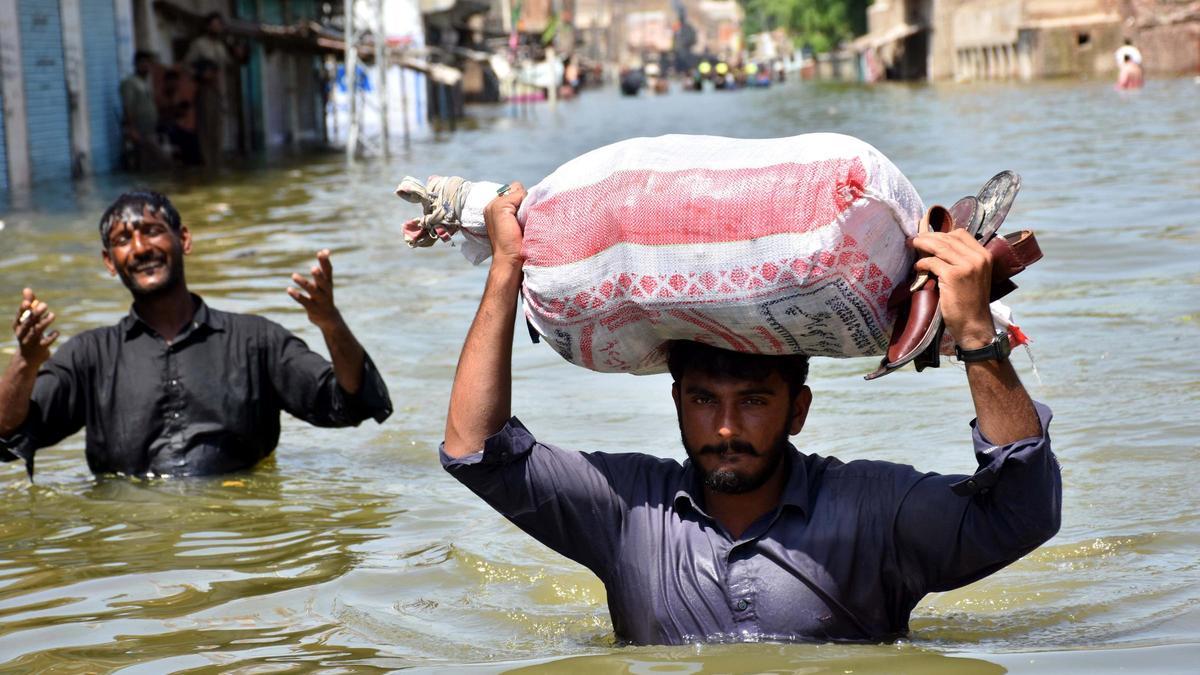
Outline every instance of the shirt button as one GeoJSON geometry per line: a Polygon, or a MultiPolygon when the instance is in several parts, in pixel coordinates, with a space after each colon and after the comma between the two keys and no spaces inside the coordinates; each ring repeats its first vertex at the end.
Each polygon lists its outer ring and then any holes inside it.
{"type": "Polygon", "coordinates": [[[971,479],[967,481],[967,486],[972,490],[976,488],[977,484],[975,480],[971,479]]]}
{"type": "Polygon", "coordinates": [[[738,611],[744,611],[748,608],[749,604],[745,599],[737,601],[736,607],[738,611]]]}

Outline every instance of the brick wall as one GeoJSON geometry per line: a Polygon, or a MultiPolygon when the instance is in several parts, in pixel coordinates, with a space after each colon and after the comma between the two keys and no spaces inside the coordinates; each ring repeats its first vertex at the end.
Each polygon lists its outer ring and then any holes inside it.
{"type": "Polygon", "coordinates": [[[18,8],[20,25],[31,167],[33,182],[71,177],[70,129],[67,93],[63,62],[63,50],[59,6],[57,0],[19,0],[18,8]]]}

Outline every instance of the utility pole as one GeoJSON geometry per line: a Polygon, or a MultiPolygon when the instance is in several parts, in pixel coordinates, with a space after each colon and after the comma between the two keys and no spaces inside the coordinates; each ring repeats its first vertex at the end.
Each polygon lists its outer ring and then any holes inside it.
{"type": "Polygon", "coordinates": [[[358,56],[358,35],[355,29],[355,11],[356,0],[344,0],[344,38],[345,44],[344,75],[349,102],[349,116],[346,146],[347,161],[354,162],[356,158],[359,129],[358,101],[358,80],[357,76],[358,56]]]}
{"type": "Polygon", "coordinates": [[[384,19],[384,0],[374,0],[374,28],[375,60],[377,73],[377,84],[376,89],[379,107],[382,153],[384,157],[390,157],[389,108],[388,86],[389,72],[391,66],[390,51],[388,47],[384,19]]]}
{"type": "Polygon", "coordinates": [[[388,82],[388,70],[391,64],[391,50],[387,44],[384,25],[384,0],[344,0],[345,79],[349,102],[349,120],[346,144],[347,161],[354,162],[360,154],[375,152],[390,157],[388,82]],[[365,82],[358,78],[359,52],[369,47],[373,51],[376,70],[374,86],[364,87],[365,82]],[[380,123],[378,138],[372,138],[363,131],[363,114],[367,105],[375,107],[379,115],[380,123]]]}

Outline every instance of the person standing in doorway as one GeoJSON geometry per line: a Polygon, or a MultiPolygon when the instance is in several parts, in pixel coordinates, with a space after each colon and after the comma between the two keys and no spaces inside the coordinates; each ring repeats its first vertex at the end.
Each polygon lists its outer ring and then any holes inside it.
{"type": "Polygon", "coordinates": [[[157,131],[159,118],[153,90],[152,78],[156,57],[153,52],[138,50],[134,58],[134,72],[122,81],[119,88],[123,111],[122,122],[122,132],[129,152],[128,165],[135,170],[151,170],[160,168],[168,164],[168,159],[159,142],[157,131]]]}
{"type": "Polygon", "coordinates": [[[232,65],[245,63],[248,53],[243,45],[235,44],[229,40],[221,13],[213,12],[205,16],[205,32],[192,41],[183,61],[195,69],[198,87],[197,104],[198,116],[207,104],[209,114],[205,121],[197,120],[197,131],[204,164],[211,168],[219,165],[225,144],[224,137],[225,126],[228,113],[226,71],[232,65]]]}

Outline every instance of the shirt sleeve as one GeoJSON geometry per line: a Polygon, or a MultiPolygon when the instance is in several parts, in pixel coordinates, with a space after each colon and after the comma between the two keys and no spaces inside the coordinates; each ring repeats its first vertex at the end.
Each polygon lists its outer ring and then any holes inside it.
{"type": "Polygon", "coordinates": [[[515,416],[498,432],[486,440],[482,451],[456,459],[446,454],[443,445],[439,452],[442,465],[453,476],[526,533],[557,552],[589,568],[606,582],[615,558],[626,506],[617,486],[623,479],[620,472],[633,467],[611,462],[608,454],[570,451],[538,442],[515,416]]]}
{"type": "Polygon", "coordinates": [[[86,413],[84,398],[85,383],[81,379],[87,371],[76,362],[85,352],[78,337],[63,345],[39,370],[31,397],[28,415],[22,425],[9,437],[0,437],[0,461],[8,462],[20,459],[25,461],[27,472],[32,480],[34,470],[34,455],[38,449],[56,444],[81,429],[85,425],[86,413]]]}
{"type": "Polygon", "coordinates": [[[973,441],[979,470],[971,476],[927,474],[916,481],[901,502],[894,527],[899,567],[906,586],[917,600],[927,592],[952,590],[980,579],[1017,560],[1055,535],[1060,525],[1062,484],[1059,464],[1051,449],[1048,427],[1053,415],[1047,406],[1035,403],[1043,434],[1001,446],[990,444],[973,423],[973,441]]]}
{"type": "Polygon", "coordinates": [[[319,427],[339,427],[356,426],[369,417],[381,423],[389,417],[393,410],[386,384],[370,357],[364,352],[363,375],[359,390],[354,394],[348,393],[339,385],[331,363],[323,357],[309,349],[305,342],[280,326],[269,322],[268,349],[272,357],[270,361],[270,379],[285,411],[300,419],[319,427]]]}

